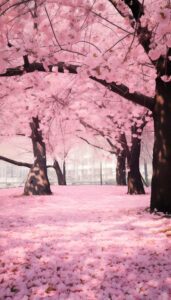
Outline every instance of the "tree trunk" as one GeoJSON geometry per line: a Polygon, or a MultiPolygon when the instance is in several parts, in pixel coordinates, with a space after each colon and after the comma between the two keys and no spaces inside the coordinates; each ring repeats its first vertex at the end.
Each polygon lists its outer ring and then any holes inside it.
{"type": "Polygon", "coordinates": [[[58,181],[58,185],[66,185],[66,175],[65,160],[63,163],[63,173],[62,171],[59,164],[57,160],[54,160],[54,162],[53,166],[55,170],[57,177],[58,181]]]}
{"type": "Polygon", "coordinates": [[[30,124],[32,132],[31,136],[33,147],[33,151],[35,159],[34,163],[31,168],[28,175],[24,190],[24,195],[49,195],[51,194],[50,185],[47,175],[46,158],[46,151],[45,144],[43,141],[42,134],[39,127],[39,121],[38,117],[34,118],[32,118],[32,122],[30,124]]]}
{"type": "Polygon", "coordinates": [[[128,165],[129,169],[128,176],[128,194],[145,194],[145,192],[142,180],[141,174],[139,168],[139,164],[141,145],[141,140],[137,137],[132,137],[132,143],[131,150],[130,154],[128,158],[128,165]]]}
{"type": "Polygon", "coordinates": [[[164,82],[159,78],[157,78],[156,83],[156,102],[153,114],[154,122],[154,134],[155,136],[153,154],[153,173],[152,182],[151,205],[151,211],[157,210],[166,213],[171,213],[171,82],[164,82]]]}
{"type": "Polygon", "coordinates": [[[148,173],[147,163],[148,162],[144,161],[144,177],[147,188],[149,186],[149,182],[148,173]]]}
{"type": "Polygon", "coordinates": [[[64,159],[63,164],[63,175],[64,181],[64,185],[67,185],[66,178],[66,163],[64,159]]]}
{"type": "Polygon", "coordinates": [[[117,185],[121,185],[125,186],[126,184],[126,154],[124,150],[121,150],[116,156],[117,160],[116,171],[116,181],[117,185]]]}
{"type": "Polygon", "coordinates": [[[100,171],[99,169],[100,175],[99,173],[100,177],[100,185],[103,185],[103,166],[101,161],[100,163],[100,171]]]}

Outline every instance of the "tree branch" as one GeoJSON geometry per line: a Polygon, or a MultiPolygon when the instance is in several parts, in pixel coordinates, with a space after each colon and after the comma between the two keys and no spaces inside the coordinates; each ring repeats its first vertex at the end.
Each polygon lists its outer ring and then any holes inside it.
{"type": "Polygon", "coordinates": [[[139,0],[124,0],[125,3],[129,8],[132,12],[133,16],[136,21],[138,21],[144,13],[144,8],[142,2],[141,4],[139,0]]]}
{"type": "Polygon", "coordinates": [[[7,158],[3,156],[0,156],[0,160],[2,160],[6,162],[10,163],[14,165],[21,166],[29,168],[33,167],[32,166],[32,164],[23,162],[16,161],[12,159],[7,158]]]}
{"type": "MultiPolygon", "coordinates": [[[[110,82],[109,84],[106,80],[95,78],[97,77],[91,76],[89,78],[97,82],[106,87],[113,92],[128,100],[132,102],[140,105],[149,109],[153,111],[155,101],[153,97],[149,97],[138,92],[130,93],[128,87],[122,84],[117,84],[114,82],[110,82]]],[[[71,74],[77,74],[77,69],[82,66],[78,65],[69,64],[62,62],[58,62],[57,64],[48,66],[48,70],[44,67],[42,63],[33,62],[28,65],[19,66],[15,68],[8,68],[5,73],[1,74],[0,73],[0,77],[20,76],[26,73],[30,73],[36,71],[45,72],[50,71],[48,72],[52,72],[52,70],[55,66],[57,68],[59,73],[63,73],[67,71],[71,74]]]]}
{"type": "Polygon", "coordinates": [[[48,169],[49,168],[53,168],[54,170],[54,165],[47,165],[46,168],[48,169]]]}
{"type": "Polygon", "coordinates": [[[88,141],[87,139],[77,135],[77,137],[85,142],[89,145],[93,147],[104,151],[112,154],[116,154],[115,153],[114,151],[104,149],[104,148],[97,145],[88,141]]]}
{"type": "Polygon", "coordinates": [[[77,69],[81,66],[77,65],[67,64],[63,62],[58,62],[57,64],[48,66],[48,70],[44,67],[43,63],[33,62],[34,63],[29,63],[29,65],[25,64],[21,66],[19,66],[15,68],[8,68],[5,73],[0,74],[0,77],[5,77],[20,76],[25,74],[26,73],[31,73],[35,71],[44,72],[52,72],[52,70],[55,66],[57,68],[59,73],[64,73],[66,69],[69,73],[73,74],[77,74],[77,69]]]}
{"type": "MultiPolygon", "coordinates": [[[[33,164],[27,163],[25,162],[21,162],[11,159],[8,158],[3,156],[0,156],[0,160],[10,163],[17,166],[21,166],[29,168],[31,168],[33,164]]],[[[47,165],[47,168],[54,168],[54,165],[47,165]]]]}
{"type": "Polygon", "coordinates": [[[150,49],[150,42],[152,35],[152,31],[149,31],[148,27],[142,27],[141,24],[140,19],[141,17],[144,13],[144,6],[143,4],[144,0],[142,3],[138,0],[125,0],[123,1],[128,8],[128,10],[130,10],[132,14],[129,14],[129,11],[124,13],[119,8],[117,4],[117,1],[113,0],[108,0],[112,5],[118,12],[122,17],[131,19],[130,20],[130,23],[131,25],[136,31],[137,36],[140,43],[144,49],[147,55],[150,49]]]}
{"type": "Polygon", "coordinates": [[[149,110],[153,111],[155,101],[153,97],[149,97],[143,94],[137,92],[131,93],[129,92],[129,88],[123,84],[121,84],[119,85],[114,82],[108,83],[105,80],[99,79],[93,76],[90,76],[91,79],[99,83],[108,88],[113,92],[130,101],[136,104],[138,104],[149,109],[149,110]]]}

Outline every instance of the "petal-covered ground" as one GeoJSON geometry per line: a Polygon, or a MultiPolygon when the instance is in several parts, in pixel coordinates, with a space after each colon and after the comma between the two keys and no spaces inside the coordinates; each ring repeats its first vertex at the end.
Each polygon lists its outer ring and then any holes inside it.
{"type": "Polygon", "coordinates": [[[107,186],[86,186],[78,187],[55,187],[53,196],[22,197],[22,189],[0,190],[0,235],[0,299],[17,300],[109,300],[140,300],[171,300],[171,220],[161,215],[150,215],[147,209],[149,205],[149,194],[142,196],[130,196],[126,194],[126,188],[107,186]]]}

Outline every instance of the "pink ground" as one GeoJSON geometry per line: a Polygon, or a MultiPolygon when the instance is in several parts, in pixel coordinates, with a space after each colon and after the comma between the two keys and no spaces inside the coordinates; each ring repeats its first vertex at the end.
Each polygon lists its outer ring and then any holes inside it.
{"type": "Polygon", "coordinates": [[[149,214],[146,209],[149,205],[149,193],[145,196],[127,196],[125,188],[106,186],[84,186],[74,187],[60,187],[54,188],[54,195],[49,197],[21,197],[22,189],[0,190],[0,224],[1,228],[0,257],[0,299],[27,300],[80,300],[132,300],[136,299],[159,300],[171,300],[171,220],[162,216],[149,214]]]}

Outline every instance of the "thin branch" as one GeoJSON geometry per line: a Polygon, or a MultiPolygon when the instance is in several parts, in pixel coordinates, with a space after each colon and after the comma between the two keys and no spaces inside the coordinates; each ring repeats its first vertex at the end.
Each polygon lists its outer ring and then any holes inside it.
{"type": "Polygon", "coordinates": [[[81,24],[81,29],[83,29],[84,25],[88,18],[90,13],[91,12],[96,1],[97,0],[94,0],[94,1],[91,7],[88,12],[86,17],[83,22],[82,26],[81,24]]]}
{"type": "Polygon", "coordinates": [[[118,8],[117,3],[116,1],[112,0],[108,0],[112,5],[118,12],[123,18],[128,18],[130,21],[130,25],[135,29],[139,42],[142,46],[147,54],[149,53],[150,47],[150,42],[152,35],[152,31],[149,31],[148,26],[144,27],[141,26],[140,18],[144,13],[144,0],[142,3],[138,0],[133,0],[129,1],[125,0],[123,1],[128,8],[132,13],[132,15],[127,11],[128,12],[124,13],[118,8]]]}
{"type": "Polygon", "coordinates": [[[14,8],[18,6],[22,5],[28,2],[33,2],[33,0],[23,0],[17,3],[15,3],[9,6],[0,13],[0,16],[4,15],[7,11],[14,7],[14,8]]]}
{"type": "Polygon", "coordinates": [[[100,14],[99,14],[94,11],[92,11],[93,14],[98,17],[102,19],[103,20],[104,20],[108,23],[121,30],[127,33],[127,34],[130,33],[128,34],[133,34],[133,32],[131,32],[123,28],[109,20],[104,17],[100,14]]]}
{"type": "Polygon", "coordinates": [[[85,55],[77,51],[75,51],[70,49],[66,49],[61,46],[55,32],[53,25],[48,12],[46,6],[44,8],[49,21],[52,32],[56,41],[58,46],[59,46],[59,51],[63,51],[79,55],[84,56],[85,56],[85,55]]]}
{"type": "Polygon", "coordinates": [[[55,39],[60,49],[62,50],[62,48],[59,42],[53,27],[49,14],[47,10],[46,6],[44,6],[45,11],[49,21],[51,29],[53,33],[55,39]]]}
{"type": "Polygon", "coordinates": [[[105,51],[103,55],[104,55],[111,50],[120,42],[121,42],[131,34],[129,33],[120,39],[115,43],[108,49],[105,51]]]}
{"type": "Polygon", "coordinates": [[[73,43],[75,44],[82,43],[86,43],[94,47],[94,49],[95,47],[97,51],[98,50],[101,54],[101,50],[94,44],[88,41],[84,41],[80,40],[80,41],[73,43]]]}
{"type": "Polygon", "coordinates": [[[24,162],[21,162],[11,159],[8,158],[3,156],[0,156],[0,160],[2,160],[6,162],[10,163],[14,165],[26,167],[30,169],[32,166],[32,164],[24,162]]]}
{"type": "Polygon", "coordinates": [[[104,149],[104,148],[93,143],[92,143],[85,138],[82,137],[77,135],[77,137],[85,142],[89,145],[93,147],[104,151],[112,154],[116,154],[115,153],[114,151],[104,149]]]}

